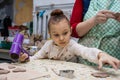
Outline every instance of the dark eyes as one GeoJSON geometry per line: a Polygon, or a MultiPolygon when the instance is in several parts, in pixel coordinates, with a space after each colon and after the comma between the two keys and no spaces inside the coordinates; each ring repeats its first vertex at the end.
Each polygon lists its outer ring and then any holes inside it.
{"type": "MultiPolygon", "coordinates": [[[[55,37],[59,37],[59,34],[54,34],[55,37]]],[[[67,35],[68,32],[64,32],[63,35],[67,35]]]]}
{"type": "Polygon", "coordinates": [[[62,34],[65,35],[69,32],[65,32],[65,33],[62,34]]]}
{"type": "Polygon", "coordinates": [[[55,38],[56,37],[60,36],[58,34],[54,34],[55,38]]]}

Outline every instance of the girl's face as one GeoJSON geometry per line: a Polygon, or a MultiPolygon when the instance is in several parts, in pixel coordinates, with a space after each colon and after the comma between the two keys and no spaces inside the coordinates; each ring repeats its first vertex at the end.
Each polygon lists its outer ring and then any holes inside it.
{"type": "Polygon", "coordinates": [[[61,47],[65,47],[69,42],[71,34],[71,29],[69,25],[68,24],[67,20],[65,19],[62,20],[56,24],[52,24],[51,23],[50,28],[49,32],[50,31],[49,33],[51,37],[55,43],[57,45],[61,47]]]}

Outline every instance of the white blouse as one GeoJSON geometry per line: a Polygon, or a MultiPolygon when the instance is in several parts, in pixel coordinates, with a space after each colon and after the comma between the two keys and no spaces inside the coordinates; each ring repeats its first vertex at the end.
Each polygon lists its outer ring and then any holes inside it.
{"type": "Polygon", "coordinates": [[[76,62],[76,56],[80,56],[85,59],[86,59],[91,62],[98,63],[98,55],[101,51],[102,53],[102,51],[96,48],[89,48],[79,44],[73,40],[71,39],[68,45],[67,45],[63,48],[60,47],[55,45],[53,41],[54,40],[48,40],[44,45],[34,56],[30,57],[30,59],[37,59],[44,58],[53,59],[60,60],[71,61],[76,62]]]}

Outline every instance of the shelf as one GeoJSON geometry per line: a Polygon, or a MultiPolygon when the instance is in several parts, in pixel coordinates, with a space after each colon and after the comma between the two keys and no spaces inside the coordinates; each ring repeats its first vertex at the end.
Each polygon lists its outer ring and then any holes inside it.
{"type": "Polygon", "coordinates": [[[5,49],[0,49],[0,59],[4,59],[9,60],[11,59],[9,55],[9,50],[5,49]]]}

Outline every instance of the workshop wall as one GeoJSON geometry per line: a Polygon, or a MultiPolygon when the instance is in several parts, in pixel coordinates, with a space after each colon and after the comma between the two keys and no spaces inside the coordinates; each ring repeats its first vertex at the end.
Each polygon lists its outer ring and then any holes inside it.
{"type": "Polygon", "coordinates": [[[33,18],[32,14],[33,8],[33,0],[14,0],[14,7],[15,5],[14,14],[14,20],[15,24],[20,25],[24,23],[32,21],[32,16],[33,18]]]}

